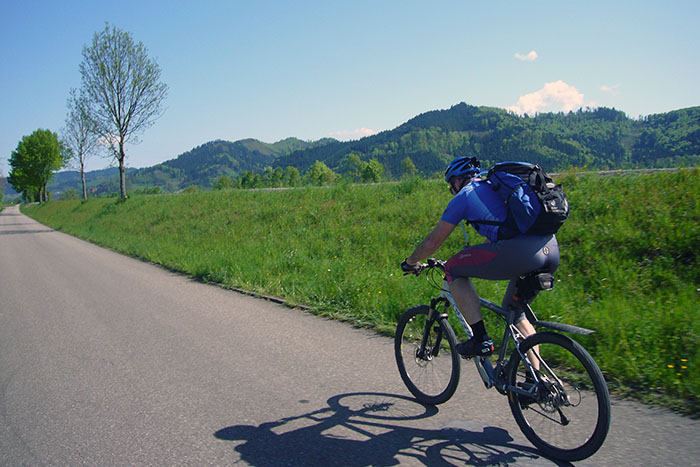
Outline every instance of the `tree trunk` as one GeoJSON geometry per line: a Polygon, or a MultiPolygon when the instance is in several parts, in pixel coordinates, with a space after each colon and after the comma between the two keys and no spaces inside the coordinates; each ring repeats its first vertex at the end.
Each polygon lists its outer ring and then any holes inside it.
{"type": "Polygon", "coordinates": [[[127,195],[125,179],[125,166],[124,164],[125,160],[125,156],[123,143],[124,142],[120,141],[119,148],[119,156],[118,161],[119,159],[120,181],[120,192],[122,201],[127,199],[127,195]]]}
{"type": "Polygon", "coordinates": [[[83,200],[87,202],[86,178],[85,177],[85,165],[81,157],[81,174],[82,186],[83,200]]]}
{"type": "Polygon", "coordinates": [[[83,200],[87,201],[87,200],[86,180],[84,170],[81,170],[82,185],[83,199],[83,200]]]}

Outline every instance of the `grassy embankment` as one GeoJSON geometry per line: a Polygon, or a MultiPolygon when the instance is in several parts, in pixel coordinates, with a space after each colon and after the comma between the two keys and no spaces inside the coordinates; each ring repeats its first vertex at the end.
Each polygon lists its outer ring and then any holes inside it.
{"type": "MultiPolygon", "coordinates": [[[[402,277],[397,265],[434,225],[450,196],[443,184],[416,180],[395,185],[307,188],[283,191],[235,191],[134,197],[123,203],[110,199],[57,202],[24,208],[24,212],[52,227],[114,249],[208,281],[284,298],[291,304],[306,304],[315,312],[392,334],[396,319],[407,307],[426,302],[435,293],[422,278],[402,277]]],[[[700,270],[696,259],[700,246],[700,171],[686,170],[674,173],[617,176],[569,175],[562,179],[572,207],[572,215],[558,235],[563,255],[555,290],[541,294],[534,305],[540,319],[558,320],[598,330],[594,335],[576,338],[592,353],[617,392],[628,392],[649,401],[661,402],[697,414],[700,410],[700,270]]],[[[483,296],[499,302],[506,284],[478,281],[477,288],[483,296]]],[[[463,246],[464,239],[459,227],[436,255],[445,258],[463,246]]],[[[469,227],[471,240],[478,238],[469,227]]]]}

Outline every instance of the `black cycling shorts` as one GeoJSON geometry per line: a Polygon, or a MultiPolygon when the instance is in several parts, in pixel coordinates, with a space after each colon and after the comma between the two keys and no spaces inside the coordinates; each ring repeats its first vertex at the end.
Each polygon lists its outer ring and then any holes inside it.
{"type": "MultiPolygon", "coordinates": [[[[520,276],[536,270],[552,273],[557,269],[560,260],[558,244],[555,235],[541,236],[531,236],[522,235],[509,239],[467,247],[449,259],[446,265],[446,277],[449,282],[459,277],[478,278],[490,280],[510,280],[502,305],[506,309],[513,303],[512,298],[516,291],[515,284],[520,276]]],[[[516,318],[517,322],[523,319],[522,314],[516,318]]]]}

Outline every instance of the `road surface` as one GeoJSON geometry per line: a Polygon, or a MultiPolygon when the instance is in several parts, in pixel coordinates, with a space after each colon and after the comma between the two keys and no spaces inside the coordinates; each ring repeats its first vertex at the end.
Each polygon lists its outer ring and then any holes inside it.
{"type": "MultiPolygon", "coordinates": [[[[483,388],[471,363],[465,364],[459,390],[449,402],[431,410],[412,401],[395,368],[392,340],[348,325],[199,282],[57,232],[26,217],[14,205],[0,213],[0,465],[263,465],[557,465],[536,452],[514,424],[505,398],[483,388]]],[[[613,400],[612,426],[606,444],[595,456],[576,465],[687,465],[700,459],[700,422],[628,401],[613,400]]]]}

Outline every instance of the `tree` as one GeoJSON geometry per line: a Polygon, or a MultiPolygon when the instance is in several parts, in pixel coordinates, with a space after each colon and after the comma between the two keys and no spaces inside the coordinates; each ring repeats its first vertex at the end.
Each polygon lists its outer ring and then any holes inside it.
{"type": "Polygon", "coordinates": [[[258,174],[253,171],[244,171],[241,176],[240,185],[243,189],[257,188],[262,186],[262,177],[258,174]]]}
{"type": "Polygon", "coordinates": [[[148,57],[146,48],[141,42],[135,43],[130,34],[107,24],[103,31],[95,34],[91,45],[83,48],[83,60],[80,65],[82,80],[81,92],[86,98],[86,114],[90,122],[92,130],[99,136],[101,143],[107,146],[119,165],[121,198],[126,200],[125,163],[125,144],[138,142],[138,135],[150,127],[163,112],[162,104],[167,95],[167,85],[160,82],[161,71],[156,62],[148,57]]]}
{"type": "Polygon", "coordinates": [[[66,125],[62,132],[64,141],[70,153],[70,160],[79,167],[81,176],[82,186],[82,198],[87,201],[87,194],[85,174],[85,163],[87,158],[94,152],[98,145],[98,139],[96,133],[92,131],[87,113],[87,100],[84,94],[78,94],[75,89],[71,89],[67,105],[68,107],[68,114],[66,120],[66,125]]]}
{"type": "Polygon", "coordinates": [[[289,166],[285,168],[283,177],[285,185],[293,187],[301,184],[301,176],[299,170],[295,167],[289,166]]]}
{"type": "Polygon", "coordinates": [[[234,185],[234,181],[229,177],[225,175],[221,175],[216,181],[212,187],[216,190],[227,190],[232,189],[234,185]]]}
{"type": "Polygon", "coordinates": [[[48,194],[46,187],[55,172],[64,166],[68,158],[68,154],[63,145],[60,141],[57,134],[45,129],[38,129],[30,135],[22,138],[15,151],[12,152],[10,160],[11,171],[8,178],[9,182],[16,191],[21,192],[27,201],[36,199],[37,194],[40,202],[48,201],[48,194]]]}
{"type": "Polygon", "coordinates": [[[268,166],[263,169],[262,179],[264,187],[270,187],[272,188],[281,187],[283,182],[283,171],[281,167],[273,168],[268,166]]]}
{"type": "Polygon", "coordinates": [[[317,160],[309,169],[306,174],[306,178],[307,182],[311,184],[320,186],[330,184],[335,180],[335,174],[326,164],[322,162],[317,160]]]}
{"type": "Polygon", "coordinates": [[[362,181],[368,183],[373,183],[380,182],[383,176],[384,168],[382,164],[375,158],[372,158],[362,170],[362,181]]]}
{"type": "Polygon", "coordinates": [[[361,180],[363,171],[366,169],[367,163],[361,160],[359,156],[354,153],[350,153],[347,157],[345,161],[346,173],[353,181],[361,180]]]}
{"type": "Polygon", "coordinates": [[[70,200],[75,200],[79,199],[79,196],[76,190],[72,188],[68,188],[61,196],[61,200],[65,201],[70,200]]]}
{"type": "Polygon", "coordinates": [[[410,157],[407,157],[402,160],[400,168],[401,170],[401,175],[404,177],[411,177],[417,174],[417,169],[410,157]]]}

